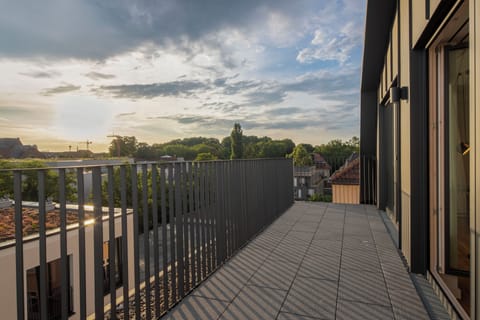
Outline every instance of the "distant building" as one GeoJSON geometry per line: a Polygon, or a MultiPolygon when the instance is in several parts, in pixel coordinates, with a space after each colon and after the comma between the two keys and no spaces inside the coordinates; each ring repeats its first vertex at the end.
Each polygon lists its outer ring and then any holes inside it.
{"type": "MultiPolygon", "coordinates": [[[[38,203],[23,203],[24,253],[24,267],[26,298],[26,319],[40,319],[40,257],[39,252],[40,240],[38,232],[39,225],[38,218],[38,203]]],[[[60,250],[61,242],[59,230],[60,222],[60,211],[58,207],[46,213],[46,226],[47,274],[46,278],[47,288],[47,319],[60,319],[62,295],[61,290],[61,259],[60,250]]],[[[67,301],[68,305],[69,319],[80,319],[80,276],[79,261],[81,253],[79,247],[78,205],[67,205],[67,255],[68,273],[67,280],[68,294],[67,301]]],[[[16,288],[15,242],[14,213],[14,207],[0,208],[0,267],[1,272],[0,279],[4,292],[15,292],[16,288]]],[[[121,222],[121,209],[115,208],[114,228],[115,232],[115,285],[117,297],[122,295],[124,280],[122,276],[123,268],[128,265],[128,270],[134,270],[133,223],[132,209],[128,209],[126,217],[127,221],[128,256],[122,256],[122,243],[121,239],[123,232],[121,222]]],[[[103,215],[102,220],[104,238],[103,245],[103,263],[104,303],[107,307],[110,302],[110,290],[109,231],[108,208],[102,208],[103,215]]],[[[85,205],[85,261],[94,261],[94,232],[93,207],[85,205]]],[[[16,296],[12,294],[5,294],[0,301],[0,307],[2,311],[2,319],[16,319],[16,309],[11,307],[16,305],[16,296]]],[[[94,287],[89,281],[86,286],[87,295],[87,314],[92,314],[94,310],[94,287]]],[[[85,279],[94,279],[93,263],[87,263],[85,267],[85,279]]],[[[128,277],[128,284],[130,288],[134,287],[133,277],[128,277]]]]}
{"type": "Polygon", "coordinates": [[[17,159],[30,158],[45,158],[45,155],[39,151],[36,145],[23,145],[19,138],[0,138],[0,158],[13,158],[17,159]]]}
{"type": "Polygon", "coordinates": [[[78,150],[76,151],[72,151],[54,152],[50,152],[46,153],[46,157],[49,158],[64,158],[71,159],[88,158],[92,158],[94,157],[94,153],[92,151],[88,150],[78,150]]]}
{"type": "Polygon", "coordinates": [[[317,153],[313,153],[313,159],[315,166],[320,172],[321,176],[325,178],[330,176],[332,167],[331,166],[324,158],[321,154],[317,153]]]}
{"type": "Polygon", "coordinates": [[[330,180],[332,187],[332,202],[337,203],[360,204],[360,174],[359,170],[360,166],[360,159],[357,154],[352,154],[346,161],[344,165],[331,176],[330,180]]]}
{"type": "Polygon", "coordinates": [[[309,196],[317,193],[318,194],[322,192],[322,177],[320,171],[314,165],[309,167],[294,167],[294,198],[297,200],[307,200],[309,196]]]}

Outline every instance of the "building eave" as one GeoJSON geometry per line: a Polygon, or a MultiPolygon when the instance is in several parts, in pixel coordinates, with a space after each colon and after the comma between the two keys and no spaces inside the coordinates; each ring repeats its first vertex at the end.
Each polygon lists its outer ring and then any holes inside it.
{"type": "Polygon", "coordinates": [[[392,0],[367,0],[367,6],[365,24],[364,45],[361,80],[361,92],[375,91],[377,89],[381,72],[384,62],[384,56],[388,46],[391,26],[395,15],[396,7],[396,1],[392,0]]]}

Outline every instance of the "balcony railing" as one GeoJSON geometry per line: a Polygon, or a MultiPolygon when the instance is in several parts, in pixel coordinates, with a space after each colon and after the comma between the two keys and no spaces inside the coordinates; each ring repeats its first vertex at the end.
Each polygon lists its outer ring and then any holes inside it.
{"type": "Polygon", "coordinates": [[[377,182],[376,159],[374,156],[365,156],[361,156],[360,176],[361,190],[360,199],[361,203],[366,204],[377,204],[377,182]]]}
{"type": "Polygon", "coordinates": [[[71,315],[69,311],[69,282],[73,288],[73,317],[83,319],[92,315],[97,319],[122,317],[151,319],[165,313],[252,238],[293,204],[293,167],[290,159],[249,160],[200,162],[155,163],[15,170],[0,172],[3,177],[10,175],[13,181],[14,244],[10,243],[15,269],[14,286],[16,293],[11,299],[16,305],[16,319],[29,318],[26,276],[27,260],[34,259],[39,267],[39,319],[47,319],[49,312],[47,269],[49,260],[60,258],[60,280],[61,318],[66,319],[71,315]],[[27,223],[22,202],[26,196],[26,183],[34,179],[39,203],[36,236],[27,235],[24,230],[27,223]],[[58,219],[55,232],[48,231],[46,204],[49,176],[52,171],[58,172],[56,187],[58,219]],[[67,201],[69,188],[75,188],[77,221],[72,228],[70,207],[73,201],[67,201]],[[85,174],[91,175],[91,194],[85,197],[86,183],[85,174]],[[92,214],[86,214],[87,203],[93,205],[92,214]],[[110,271],[104,272],[104,262],[107,258],[110,271]],[[115,261],[122,261],[122,268],[116,268],[115,261]],[[109,283],[110,287],[105,296],[105,283],[109,283]],[[118,289],[118,278],[122,278],[122,286],[118,289]],[[107,214],[102,206],[108,206],[107,214]],[[31,256],[32,246],[36,253],[31,256]],[[105,273],[110,279],[105,282],[105,273]],[[122,255],[120,260],[115,254],[122,255]]]}

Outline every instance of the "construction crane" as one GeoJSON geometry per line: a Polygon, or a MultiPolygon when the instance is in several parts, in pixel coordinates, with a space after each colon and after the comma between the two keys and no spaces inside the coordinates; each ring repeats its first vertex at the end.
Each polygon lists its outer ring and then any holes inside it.
{"type": "Polygon", "coordinates": [[[106,137],[111,138],[115,138],[116,147],[117,151],[117,156],[119,157],[121,156],[120,149],[120,139],[123,138],[119,135],[115,135],[113,132],[112,135],[109,135],[106,137]]]}
{"type": "Polygon", "coordinates": [[[86,148],[87,152],[89,149],[89,145],[93,143],[91,140],[90,142],[87,138],[86,144],[86,148]]]}

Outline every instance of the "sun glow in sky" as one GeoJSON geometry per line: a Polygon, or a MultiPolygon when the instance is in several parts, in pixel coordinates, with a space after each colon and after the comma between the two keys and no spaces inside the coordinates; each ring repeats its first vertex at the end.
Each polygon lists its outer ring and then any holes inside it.
{"type": "Polygon", "coordinates": [[[297,143],[322,144],[334,138],[346,139],[359,134],[359,99],[360,67],[365,9],[365,0],[255,0],[231,1],[165,0],[161,1],[133,0],[78,1],[49,0],[45,1],[1,1],[0,28],[0,137],[21,137],[23,144],[37,144],[41,151],[65,151],[69,145],[83,149],[87,140],[94,141],[90,148],[96,152],[105,151],[112,133],[120,135],[135,135],[140,142],[161,143],[177,138],[196,136],[223,137],[228,135],[235,122],[240,122],[246,135],[270,136],[277,139],[291,138],[297,143]]]}

